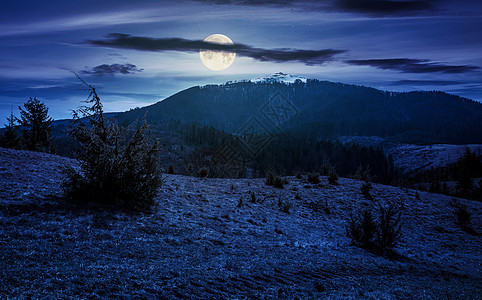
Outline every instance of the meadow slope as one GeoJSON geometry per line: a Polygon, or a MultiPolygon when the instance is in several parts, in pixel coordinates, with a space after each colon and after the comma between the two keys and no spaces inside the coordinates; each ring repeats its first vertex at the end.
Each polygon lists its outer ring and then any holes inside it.
{"type": "MultiPolygon", "coordinates": [[[[61,182],[64,177],[61,171],[64,165],[75,165],[77,161],[53,155],[0,148],[0,283],[0,298],[144,298],[235,299],[258,298],[284,299],[325,298],[411,299],[418,298],[451,299],[481,299],[482,273],[481,237],[468,234],[457,226],[450,205],[451,197],[419,191],[418,200],[415,191],[375,184],[372,193],[374,201],[365,199],[360,192],[362,181],[340,178],[339,185],[329,185],[324,176],[319,184],[309,184],[304,175],[300,180],[291,176],[283,189],[266,186],[263,179],[204,179],[178,175],[165,175],[156,200],[156,207],[150,212],[125,212],[89,204],[70,203],[62,197],[61,182]],[[345,226],[350,214],[358,210],[393,203],[404,208],[402,240],[395,248],[397,255],[391,258],[376,255],[351,245],[345,233],[345,226]],[[280,210],[278,202],[291,203],[289,214],[280,210]]],[[[480,233],[482,222],[482,203],[460,199],[472,212],[473,227],[480,233]]]]}

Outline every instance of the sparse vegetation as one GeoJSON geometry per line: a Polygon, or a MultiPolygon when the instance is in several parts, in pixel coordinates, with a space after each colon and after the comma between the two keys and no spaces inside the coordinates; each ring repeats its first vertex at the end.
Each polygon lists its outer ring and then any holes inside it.
{"type": "Polygon", "coordinates": [[[265,184],[268,185],[281,189],[284,188],[284,184],[288,182],[287,181],[273,171],[268,171],[265,184]]]}
{"type": "Polygon", "coordinates": [[[475,230],[472,228],[471,223],[472,214],[469,210],[467,206],[463,204],[459,201],[455,199],[454,198],[450,204],[453,208],[453,213],[456,220],[457,225],[458,225],[465,231],[472,234],[475,234],[475,230]]]}
{"type": "Polygon", "coordinates": [[[288,200],[283,200],[281,194],[278,199],[278,206],[282,212],[286,213],[290,213],[290,210],[292,206],[291,202],[287,201],[288,200]]]}
{"type": "Polygon", "coordinates": [[[357,170],[354,177],[359,180],[362,181],[369,182],[373,180],[373,176],[371,174],[371,169],[368,167],[369,168],[365,168],[360,165],[357,170]]]}
{"type": "Polygon", "coordinates": [[[252,191],[248,192],[250,193],[251,202],[254,203],[258,202],[257,201],[255,193],[252,191]]]}
{"type": "Polygon", "coordinates": [[[319,174],[317,173],[311,173],[309,174],[308,175],[308,182],[313,183],[311,184],[316,184],[320,183],[319,174]]]}
{"type": "Polygon", "coordinates": [[[328,201],[325,197],[324,201],[318,200],[319,201],[314,201],[309,203],[308,207],[318,212],[323,212],[327,214],[331,214],[331,210],[328,204],[328,201]]]}
{"type": "Polygon", "coordinates": [[[329,184],[334,185],[338,185],[338,176],[335,169],[334,168],[330,170],[328,174],[328,180],[329,184]]]}
{"type": "Polygon", "coordinates": [[[351,215],[346,228],[347,237],[351,238],[353,244],[366,249],[381,253],[385,253],[393,248],[401,237],[401,222],[402,210],[397,208],[393,205],[387,206],[389,207],[379,206],[377,218],[374,217],[372,210],[368,209],[363,210],[356,215],[351,215]]]}
{"type": "Polygon", "coordinates": [[[78,154],[81,170],[77,170],[70,168],[66,170],[68,179],[64,184],[66,195],[78,201],[91,201],[128,208],[143,209],[150,208],[154,203],[154,198],[161,183],[161,178],[158,170],[157,143],[152,141],[148,135],[148,127],[145,122],[132,134],[126,129],[119,128],[116,123],[104,115],[101,102],[94,88],[82,81],[89,89],[90,93],[86,103],[91,105],[78,109],[85,119],[80,118],[78,112],[74,110],[74,118],[70,133],[73,138],[79,142],[80,148],[78,154]]]}
{"type": "Polygon", "coordinates": [[[370,193],[370,192],[373,187],[371,183],[367,181],[361,185],[361,191],[363,195],[366,199],[372,200],[373,199],[371,194],[370,193]]]}
{"type": "Polygon", "coordinates": [[[174,167],[172,164],[170,166],[169,164],[168,170],[168,174],[175,174],[174,167]]]}
{"type": "Polygon", "coordinates": [[[208,177],[209,172],[207,168],[201,168],[199,171],[199,177],[204,178],[208,177]]]}

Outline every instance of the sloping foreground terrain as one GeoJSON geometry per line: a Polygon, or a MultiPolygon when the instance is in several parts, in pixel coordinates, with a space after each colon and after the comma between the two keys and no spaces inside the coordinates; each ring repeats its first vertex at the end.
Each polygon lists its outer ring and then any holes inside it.
{"type": "MultiPolygon", "coordinates": [[[[364,199],[360,192],[361,181],[340,178],[338,186],[328,185],[326,177],[317,185],[290,176],[283,190],[266,186],[263,179],[204,179],[168,174],[158,194],[157,205],[152,212],[130,213],[92,205],[78,205],[65,201],[61,196],[62,164],[76,164],[73,160],[46,154],[0,149],[0,298],[189,298],[235,299],[256,298],[285,299],[340,298],[403,299],[424,298],[445,299],[449,298],[480,299],[482,286],[481,263],[481,237],[468,234],[457,226],[449,204],[451,197],[420,192],[418,200],[414,191],[375,184],[372,193],[374,201],[364,199]],[[381,257],[350,245],[350,241],[345,235],[345,225],[350,213],[376,205],[391,202],[404,206],[403,238],[395,249],[398,254],[393,258],[381,257]],[[292,204],[289,214],[281,211],[278,205],[279,199],[292,204]],[[251,191],[257,200],[252,202],[251,191]],[[326,201],[329,213],[324,209],[326,201]]],[[[473,225],[480,233],[482,221],[482,203],[462,200],[473,213],[473,225]]]]}

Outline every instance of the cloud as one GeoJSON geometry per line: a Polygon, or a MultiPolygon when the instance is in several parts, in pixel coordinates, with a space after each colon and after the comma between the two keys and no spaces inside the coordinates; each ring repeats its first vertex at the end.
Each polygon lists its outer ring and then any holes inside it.
{"type": "MultiPolygon", "coordinates": [[[[275,1],[271,0],[208,0],[208,2],[221,5],[234,5],[257,6],[282,7],[301,9],[307,11],[336,11],[353,12],[378,16],[401,15],[410,14],[427,11],[433,11],[435,7],[432,0],[327,0],[323,1],[303,0],[296,1],[292,0],[275,1]]],[[[207,2],[204,0],[196,0],[198,1],[207,2]]]]}
{"type": "Polygon", "coordinates": [[[137,50],[142,51],[152,51],[157,52],[168,51],[197,52],[200,50],[229,51],[236,52],[237,55],[248,57],[261,61],[280,62],[301,62],[307,65],[319,65],[330,60],[337,54],[345,52],[345,50],[324,49],[320,50],[309,50],[285,48],[279,49],[267,49],[252,47],[244,44],[226,45],[210,43],[199,40],[190,40],[179,38],[154,38],[133,36],[126,34],[116,33],[112,33],[107,36],[107,39],[99,40],[89,40],[88,43],[93,45],[106,47],[137,50]]]}
{"type": "Polygon", "coordinates": [[[399,81],[394,81],[387,84],[395,86],[404,85],[413,85],[434,86],[441,85],[439,86],[453,85],[457,85],[467,83],[463,81],[447,80],[397,80],[399,81]]]}
{"type": "Polygon", "coordinates": [[[416,59],[399,58],[395,59],[378,59],[356,60],[349,60],[345,62],[354,65],[369,66],[374,67],[379,69],[390,70],[397,70],[401,71],[405,73],[433,73],[437,72],[453,74],[461,73],[465,73],[477,70],[480,68],[476,66],[464,65],[448,65],[431,62],[425,59],[416,59]]]}
{"type": "Polygon", "coordinates": [[[95,75],[100,75],[100,76],[108,74],[131,74],[137,72],[141,72],[142,70],[143,69],[138,69],[136,65],[130,64],[119,64],[115,63],[117,64],[104,64],[96,66],[89,70],[84,70],[80,72],[84,74],[95,75]]]}
{"type": "Polygon", "coordinates": [[[414,0],[408,1],[376,0],[340,0],[335,4],[342,10],[355,12],[372,14],[379,15],[395,15],[411,13],[431,10],[434,8],[432,2],[433,1],[414,0]]]}

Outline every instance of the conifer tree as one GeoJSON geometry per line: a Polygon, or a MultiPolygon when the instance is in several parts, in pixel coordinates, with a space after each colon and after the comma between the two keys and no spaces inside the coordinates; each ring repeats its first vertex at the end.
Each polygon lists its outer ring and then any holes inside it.
{"type": "Polygon", "coordinates": [[[152,141],[148,134],[148,126],[145,122],[135,131],[121,128],[111,119],[104,114],[101,102],[95,88],[80,80],[89,88],[90,92],[87,102],[90,106],[83,107],[78,111],[74,111],[74,120],[70,134],[79,144],[78,158],[82,170],[67,169],[68,181],[63,184],[68,196],[77,201],[94,201],[119,207],[141,209],[150,208],[154,203],[154,199],[161,181],[158,165],[158,143],[152,141]]]}
{"type": "Polygon", "coordinates": [[[48,109],[45,104],[41,102],[36,98],[29,97],[31,98],[24,104],[24,108],[20,107],[20,118],[18,121],[21,127],[21,143],[23,148],[28,150],[50,152],[52,147],[52,139],[51,135],[52,131],[52,119],[48,114],[48,109]]]}
{"type": "Polygon", "coordinates": [[[2,147],[15,149],[19,148],[20,142],[20,137],[18,131],[18,126],[16,123],[16,118],[13,113],[12,111],[9,117],[7,117],[7,124],[5,124],[5,130],[2,135],[0,140],[0,144],[2,147]]]}

